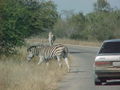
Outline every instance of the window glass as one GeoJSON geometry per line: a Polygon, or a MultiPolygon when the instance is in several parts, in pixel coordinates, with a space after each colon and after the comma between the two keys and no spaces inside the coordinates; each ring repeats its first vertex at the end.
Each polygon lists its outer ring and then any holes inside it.
{"type": "Polygon", "coordinates": [[[120,42],[107,42],[102,45],[104,46],[102,46],[100,51],[99,54],[104,53],[120,53],[120,42]]]}

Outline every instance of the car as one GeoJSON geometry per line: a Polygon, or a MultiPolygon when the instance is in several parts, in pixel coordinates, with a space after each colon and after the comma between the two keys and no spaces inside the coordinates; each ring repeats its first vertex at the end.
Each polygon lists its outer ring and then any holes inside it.
{"type": "Polygon", "coordinates": [[[113,39],[111,40],[105,40],[101,46],[95,58],[94,67],[94,72],[95,70],[94,75],[95,86],[96,85],[100,85],[107,82],[107,81],[112,80],[117,80],[115,79],[119,80],[120,78],[120,39],[113,39]]]}

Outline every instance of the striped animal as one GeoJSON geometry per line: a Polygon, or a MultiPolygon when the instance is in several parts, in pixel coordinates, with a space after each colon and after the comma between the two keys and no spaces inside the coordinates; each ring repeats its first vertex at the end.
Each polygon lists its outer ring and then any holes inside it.
{"type": "Polygon", "coordinates": [[[28,54],[27,58],[29,62],[34,56],[39,56],[40,60],[39,60],[38,64],[40,64],[44,61],[46,61],[48,63],[49,60],[55,58],[57,58],[59,66],[61,67],[61,58],[64,58],[65,62],[67,66],[69,72],[70,69],[68,61],[68,48],[61,44],[57,44],[59,45],[46,46],[44,45],[40,45],[30,46],[27,50],[28,54]]]}
{"type": "Polygon", "coordinates": [[[52,32],[49,32],[48,39],[50,46],[53,45],[54,42],[56,38],[55,37],[52,32]]]}

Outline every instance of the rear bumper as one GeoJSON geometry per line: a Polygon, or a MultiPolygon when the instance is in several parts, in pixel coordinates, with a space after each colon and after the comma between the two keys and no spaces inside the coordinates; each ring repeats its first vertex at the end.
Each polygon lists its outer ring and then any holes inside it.
{"type": "Polygon", "coordinates": [[[116,70],[118,71],[106,70],[95,70],[95,73],[98,79],[107,79],[105,80],[112,79],[120,79],[120,71],[116,70]]]}

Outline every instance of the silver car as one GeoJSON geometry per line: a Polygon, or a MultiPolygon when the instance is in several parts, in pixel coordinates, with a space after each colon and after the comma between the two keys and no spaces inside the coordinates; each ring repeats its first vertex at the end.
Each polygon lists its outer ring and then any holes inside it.
{"type": "Polygon", "coordinates": [[[95,71],[95,84],[98,85],[106,82],[110,80],[120,79],[120,39],[115,39],[111,40],[108,40],[104,41],[95,59],[94,67],[95,71]]]}

